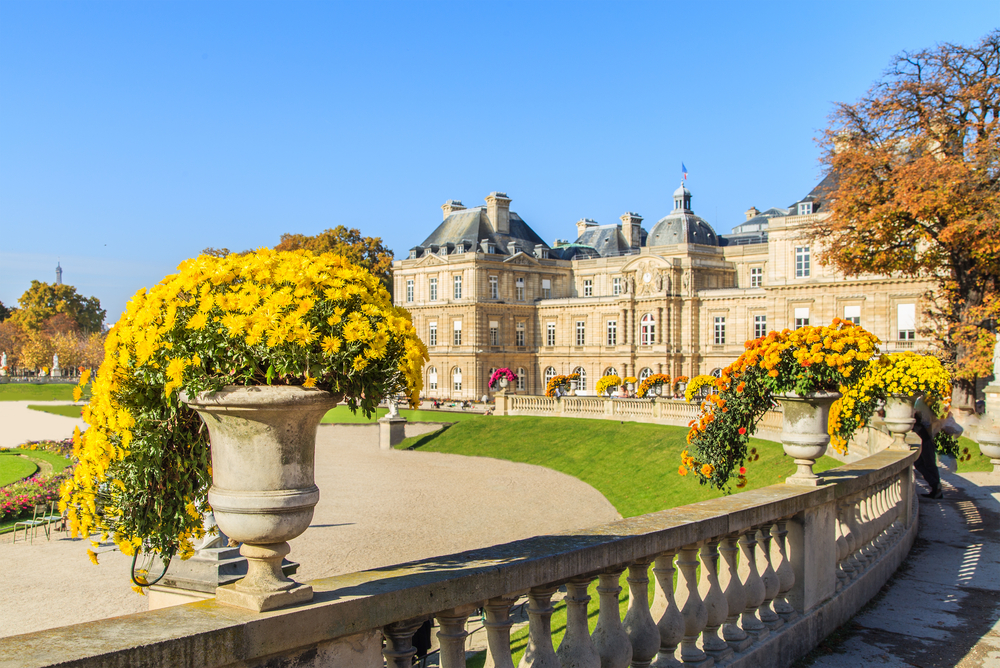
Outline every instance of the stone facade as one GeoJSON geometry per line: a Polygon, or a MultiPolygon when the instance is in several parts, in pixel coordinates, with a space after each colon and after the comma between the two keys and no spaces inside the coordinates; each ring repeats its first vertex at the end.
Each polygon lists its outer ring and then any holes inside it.
{"type": "Polygon", "coordinates": [[[511,208],[505,193],[491,193],[485,206],[469,209],[453,199],[444,205],[443,223],[405,259],[394,262],[395,303],[408,308],[431,357],[425,371],[425,397],[471,399],[487,395],[487,381],[493,368],[509,367],[521,376],[515,391],[543,394],[547,376],[582,370],[585,376],[583,394],[592,393],[597,380],[610,369],[622,376],[661,373],[692,376],[721,369],[742,352],[744,341],[771,329],[793,328],[802,323],[827,324],[835,317],[855,319],[886,342],[885,350],[924,348],[928,342],[915,338],[920,326],[919,300],[933,285],[928,281],[888,276],[846,277],[817,262],[818,249],[804,234],[819,219],[827,215],[827,180],[791,207],[746,211],[747,220],[730,235],[720,236],[691,209],[691,192],[682,185],[674,194],[674,210],[645,231],[641,217],[629,211],[614,225],[600,225],[589,219],[576,223],[576,241],[546,245],[511,208]]]}

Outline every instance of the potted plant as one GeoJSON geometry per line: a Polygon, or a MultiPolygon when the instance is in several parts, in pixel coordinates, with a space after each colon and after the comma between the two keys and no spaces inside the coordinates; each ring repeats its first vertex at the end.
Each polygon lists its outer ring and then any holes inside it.
{"type": "Polygon", "coordinates": [[[202,515],[212,510],[223,533],[242,543],[241,553],[249,560],[247,578],[216,593],[221,600],[260,611],[311,598],[311,590],[286,579],[278,567],[291,539],[306,529],[320,492],[312,481],[316,426],[323,414],[345,396],[350,407],[372,415],[382,397],[404,390],[414,403],[418,400],[426,352],[405,310],[392,306],[387,290],[367,271],[336,255],[260,250],[251,254],[189,259],[150,291],[139,290],[107,337],[105,359],[95,379],[84,418],[90,427],[74,445],[80,464],[73,479],[63,486],[60,497],[75,535],[99,533],[112,538],[124,554],[153,553],[166,560],[193,554],[192,542],[203,536],[202,515]]]}
{"type": "Polygon", "coordinates": [[[689,376],[681,375],[674,379],[673,392],[676,399],[684,395],[689,380],[689,376]]]}
{"type": "Polygon", "coordinates": [[[508,368],[499,368],[494,371],[488,382],[488,386],[490,390],[494,390],[497,387],[504,391],[507,389],[508,385],[515,382],[518,378],[516,374],[508,368]]]}
{"type": "Polygon", "coordinates": [[[641,382],[636,393],[639,398],[643,398],[652,393],[658,395],[662,394],[662,388],[665,384],[669,389],[671,380],[670,376],[665,374],[652,374],[641,382]]]}
{"type": "Polygon", "coordinates": [[[610,396],[611,392],[617,387],[621,386],[623,382],[621,377],[615,374],[609,374],[599,379],[595,387],[596,394],[610,396]]]}

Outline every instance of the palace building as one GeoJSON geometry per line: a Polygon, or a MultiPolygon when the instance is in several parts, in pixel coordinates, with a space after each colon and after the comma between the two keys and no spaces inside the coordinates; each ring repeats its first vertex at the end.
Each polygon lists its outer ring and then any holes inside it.
{"type": "Polygon", "coordinates": [[[829,177],[791,207],[746,211],[746,220],[730,234],[720,235],[692,210],[692,194],[683,184],[673,194],[673,210],[645,229],[643,216],[629,212],[613,225],[586,219],[577,222],[575,241],[557,240],[549,247],[513,210],[506,193],[491,192],[484,206],[467,208],[454,199],[443,205],[443,222],[404,258],[393,263],[395,303],[408,309],[431,357],[425,371],[424,396],[469,400],[487,394],[487,382],[494,368],[509,367],[519,375],[516,391],[542,395],[548,379],[557,374],[581,373],[581,394],[591,394],[598,378],[609,373],[644,377],[652,373],[689,376],[717,372],[741,354],[744,342],[774,329],[793,328],[806,324],[828,324],[835,316],[859,323],[885,341],[887,350],[924,348],[928,343],[916,337],[919,326],[918,300],[933,286],[929,281],[887,276],[846,277],[816,262],[816,248],[805,233],[819,219],[828,215],[829,177]]]}

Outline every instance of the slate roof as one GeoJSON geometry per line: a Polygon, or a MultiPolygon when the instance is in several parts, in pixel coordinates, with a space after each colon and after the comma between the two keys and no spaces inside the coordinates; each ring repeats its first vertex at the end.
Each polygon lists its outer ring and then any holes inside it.
{"type": "Polygon", "coordinates": [[[547,244],[514,212],[509,213],[509,234],[494,233],[486,216],[486,207],[482,206],[453,212],[419,245],[423,248],[463,243],[467,249],[480,249],[480,241],[487,239],[496,246],[497,254],[508,255],[508,242],[514,241],[527,254],[532,254],[536,245],[540,244],[547,248],[547,244]]]}
{"type": "MultiPolygon", "coordinates": [[[[625,238],[620,225],[616,224],[598,225],[588,227],[575,241],[573,245],[590,248],[599,256],[604,257],[627,254],[631,249],[625,238]]],[[[643,245],[648,235],[645,229],[640,228],[640,245],[643,245]]]]}
{"type": "Polygon", "coordinates": [[[682,211],[676,211],[658,221],[652,228],[644,245],[651,246],[656,246],[687,243],[716,246],[720,245],[717,234],[708,222],[696,215],[682,211]]]}
{"type": "Polygon", "coordinates": [[[797,205],[801,202],[813,202],[813,213],[819,213],[829,210],[830,204],[829,194],[837,188],[837,180],[834,174],[830,172],[803,198],[793,203],[788,210],[788,215],[795,215],[797,212],[797,205]]]}

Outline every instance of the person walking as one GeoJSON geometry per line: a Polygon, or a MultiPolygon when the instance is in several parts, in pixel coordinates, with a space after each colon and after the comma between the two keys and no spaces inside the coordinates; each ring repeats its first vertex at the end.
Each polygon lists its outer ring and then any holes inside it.
{"type": "Polygon", "coordinates": [[[942,499],[943,495],[937,463],[935,437],[942,429],[947,433],[954,435],[960,434],[962,430],[949,415],[938,420],[923,398],[918,398],[914,406],[915,410],[914,414],[915,422],[913,430],[921,439],[921,448],[920,455],[914,463],[914,467],[924,479],[930,488],[929,492],[921,495],[931,499],[942,499]]]}

